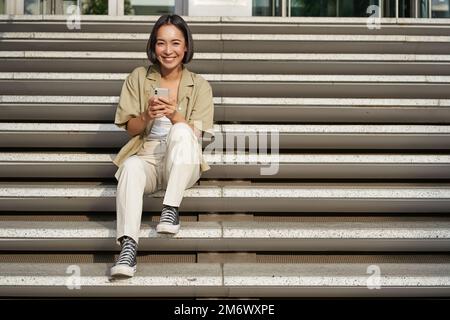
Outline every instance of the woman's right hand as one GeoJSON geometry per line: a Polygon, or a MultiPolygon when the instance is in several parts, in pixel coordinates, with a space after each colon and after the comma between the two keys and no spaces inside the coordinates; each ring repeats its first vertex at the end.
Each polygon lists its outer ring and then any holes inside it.
{"type": "Polygon", "coordinates": [[[145,113],[145,117],[147,121],[149,121],[164,116],[164,112],[165,106],[159,100],[157,96],[152,96],[148,101],[148,107],[145,113]]]}
{"type": "Polygon", "coordinates": [[[153,97],[148,100],[148,105],[147,110],[139,114],[139,116],[128,120],[126,127],[127,132],[133,137],[143,132],[150,121],[157,118],[164,116],[165,106],[160,100],[159,102],[157,97],[153,97]]]}

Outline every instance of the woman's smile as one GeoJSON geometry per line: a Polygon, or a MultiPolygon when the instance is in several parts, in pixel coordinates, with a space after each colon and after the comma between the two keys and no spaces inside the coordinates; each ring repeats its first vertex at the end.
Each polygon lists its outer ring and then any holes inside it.
{"type": "Polygon", "coordinates": [[[176,57],[162,57],[163,60],[169,63],[174,61],[176,57]]]}

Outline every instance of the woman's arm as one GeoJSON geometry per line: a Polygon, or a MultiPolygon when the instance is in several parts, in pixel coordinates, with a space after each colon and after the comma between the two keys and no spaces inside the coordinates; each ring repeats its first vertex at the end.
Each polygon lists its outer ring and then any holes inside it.
{"type": "Polygon", "coordinates": [[[145,129],[148,124],[150,120],[147,114],[147,112],[143,112],[137,117],[132,118],[127,122],[126,127],[126,129],[129,135],[134,136],[135,136],[141,133],[145,129]]]}

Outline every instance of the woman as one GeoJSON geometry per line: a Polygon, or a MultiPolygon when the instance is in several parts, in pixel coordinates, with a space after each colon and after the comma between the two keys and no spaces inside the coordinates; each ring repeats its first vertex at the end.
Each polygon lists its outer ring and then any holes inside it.
{"type": "Polygon", "coordinates": [[[212,134],[213,118],[213,103],[211,86],[203,77],[189,71],[184,65],[191,61],[194,53],[192,35],[185,21],[179,15],[165,15],[160,17],[154,26],[147,44],[147,55],[152,64],[149,68],[139,67],[132,71],[124,82],[115,118],[115,124],[126,129],[132,138],[120,151],[114,161],[119,168],[114,176],[118,181],[116,202],[117,216],[117,241],[121,246],[121,252],[111,271],[112,277],[132,277],[136,270],[136,254],[141,221],[144,193],[150,193],[162,189],[166,189],[160,221],[157,227],[157,232],[173,234],[177,233],[180,227],[178,210],[185,190],[195,184],[202,173],[210,168],[203,159],[200,139],[206,131],[212,134]],[[169,88],[169,98],[155,95],[155,88],[169,88]]]}

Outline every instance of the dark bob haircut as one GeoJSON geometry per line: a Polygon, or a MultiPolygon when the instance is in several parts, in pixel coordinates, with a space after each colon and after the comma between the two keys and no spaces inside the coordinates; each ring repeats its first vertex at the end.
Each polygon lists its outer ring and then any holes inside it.
{"type": "Polygon", "coordinates": [[[184,65],[188,63],[192,60],[194,53],[194,49],[192,35],[190,30],[187,24],[181,16],[173,14],[175,15],[164,15],[159,18],[153,27],[150,37],[148,41],[146,50],[149,61],[153,64],[160,64],[156,57],[155,51],[156,41],[157,32],[161,26],[171,24],[178,28],[184,35],[185,43],[187,50],[182,61],[184,65]]]}

